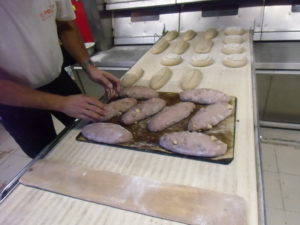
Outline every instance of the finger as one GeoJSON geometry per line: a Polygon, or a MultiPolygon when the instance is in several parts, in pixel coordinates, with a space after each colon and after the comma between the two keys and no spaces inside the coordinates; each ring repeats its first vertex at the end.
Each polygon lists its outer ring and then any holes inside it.
{"type": "Polygon", "coordinates": [[[103,103],[97,99],[93,97],[88,97],[85,99],[88,104],[93,105],[94,105],[105,111],[106,104],[103,103]]]}
{"type": "Polygon", "coordinates": [[[92,112],[98,114],[101,118],[101,116],[105,116],[106,115],[106,111],[105,110],[94,105],[90,105],[90,104],[86,106],[86,109],[92,112]]]}
{"type": "Polygon", "coordinates": [[[107,79],[111,81],[113,85],[116,89],[117,92],[120,92],[121,86],[120,81],[117,77],[110,73],[104,71],[104,75],[105,75],[107,79]]]}
{"type": "Polygon", "coordinates": [[[103,85],[107,88],[112,89],[113,87],[113,85],[110,81],[105,74],[104,72],[103,75],[104,76],[99,77],[100,82],[104,84],[103,85]]]}
{"type": "Polygon", "coordinates": [[[89,120],[94,121],[98,121],[104,116],[101,116],[98,114],[94,112],[87,109],[85,109],[82,115],[89,120]]]}

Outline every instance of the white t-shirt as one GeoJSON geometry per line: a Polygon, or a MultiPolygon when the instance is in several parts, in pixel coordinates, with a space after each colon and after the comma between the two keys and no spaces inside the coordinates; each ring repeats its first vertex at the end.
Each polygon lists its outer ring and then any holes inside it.
{"type": "Polygon", "coordinates": [[[12,76],[11,79],[34,88],[40,87],[53,81],[60,73],[63,60],[62,54],[57,33],[56,20],[65,21],[76,19],[70,0],[0,0],[0,68],[12,76]]]}

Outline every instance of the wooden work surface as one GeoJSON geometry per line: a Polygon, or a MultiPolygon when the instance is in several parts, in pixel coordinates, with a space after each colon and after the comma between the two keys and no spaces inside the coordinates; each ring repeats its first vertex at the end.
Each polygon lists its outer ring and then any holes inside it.
{"type": "MultiPolygon", "coordinates": [[[[246,202],[248,225],[259,225],[256,166],[253,103],[252,71],[249,63],[244,67],[235,69],[224,67],[220,62],[224,55],[220,51],[222,45],[223,33],[214,39],[212,54],[216,59],[216,63],[209,67],[201,69],[204,77],[199,87],[215,88],[237,98],[235,148],[235,158],[230,164],[224,165],[143,152],[133,151],[126,151],[115,147],[79,142],[75,140],[84,123],[80,123],[63,138],[46,158],[50,160],[64,162],[93,169],[105,170],[122,174],[143,177],[151,180],[162,181],[167,183],[191,186],[241,196],[246,202]]],[[[0,206],[0,224],[37,224],[58,224],[63,225],[79,223],[87,225],[96,224],[102,225],[106,224],[115,225],[148,225],[152,224],[169,225],[176,225],[181,223],[169,221],[96,204],[45,191],[19,185],[15,190],[0,206]]],[[[154,67],[148,60],[153,56],[148,52],[136,63],[144,67],[146,71],[150,70],[154,67]]],[[[159,91],[180,92],[178,80],[173,79],[159,91]]],[[[247,48],[246,56],[251,60],[249,34],[243,35],[247,41],[243,44],[247,48]]],[[[138,84],[146,84],[149,80],[150,72],[146,72],[144,77],[138,84]]],[[[180,71],[180,66],[189,66],[183,62],[176,71],[180,71]]]]}

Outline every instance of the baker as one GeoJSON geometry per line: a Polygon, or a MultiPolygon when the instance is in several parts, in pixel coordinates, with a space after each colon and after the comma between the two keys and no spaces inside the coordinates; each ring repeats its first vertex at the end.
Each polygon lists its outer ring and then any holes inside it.
{"type": "Polygon", "coordinates": [[[117,93],[120,88],[120,81],[111,74],[97,69],[90,62],[89,56],[73,21],[75,17],[70,0],[0,0],[0,25],[1,29],[0,42],[0,115],[4,126],[28,156],[34,157],[55,138],[56,134],[52,120],[51,114],[58,118],[66,127],[76,118],[91,120],[97,120],[105,116],[105,104],[93,97],[82,95],[75,83],[62,68],[63,58],[60,46],[60,41],[69,54],[83,66],[90,79],[102,85],[110,93],[117,93]]]}

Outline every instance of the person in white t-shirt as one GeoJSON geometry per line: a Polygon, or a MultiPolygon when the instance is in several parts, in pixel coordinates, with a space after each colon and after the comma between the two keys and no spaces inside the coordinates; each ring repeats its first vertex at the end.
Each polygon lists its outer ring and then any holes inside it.
{"type": "Polygon", "coordinates": [[[90,63],[89,56],[73,21],[75,17],[70,0],[0,0],[0,26],[1,30],[0,41],[0,115],[4,126],[15,139],[27,155],[34,157],[50,142],[54,139],[56,135],[50,114],[53,114],[67,126],[76,118],[95,121],[101,119],[105,114],[105,104],[93,97],[82,95],[74,82],[62,69],[63,58],[60,46],[60,42],[75,60],[81,64],[91,79],[103,85],[109,93],[118,93],[120,89],[120,82],[116,77],[109,73],[97,69],[90,63]]]}

